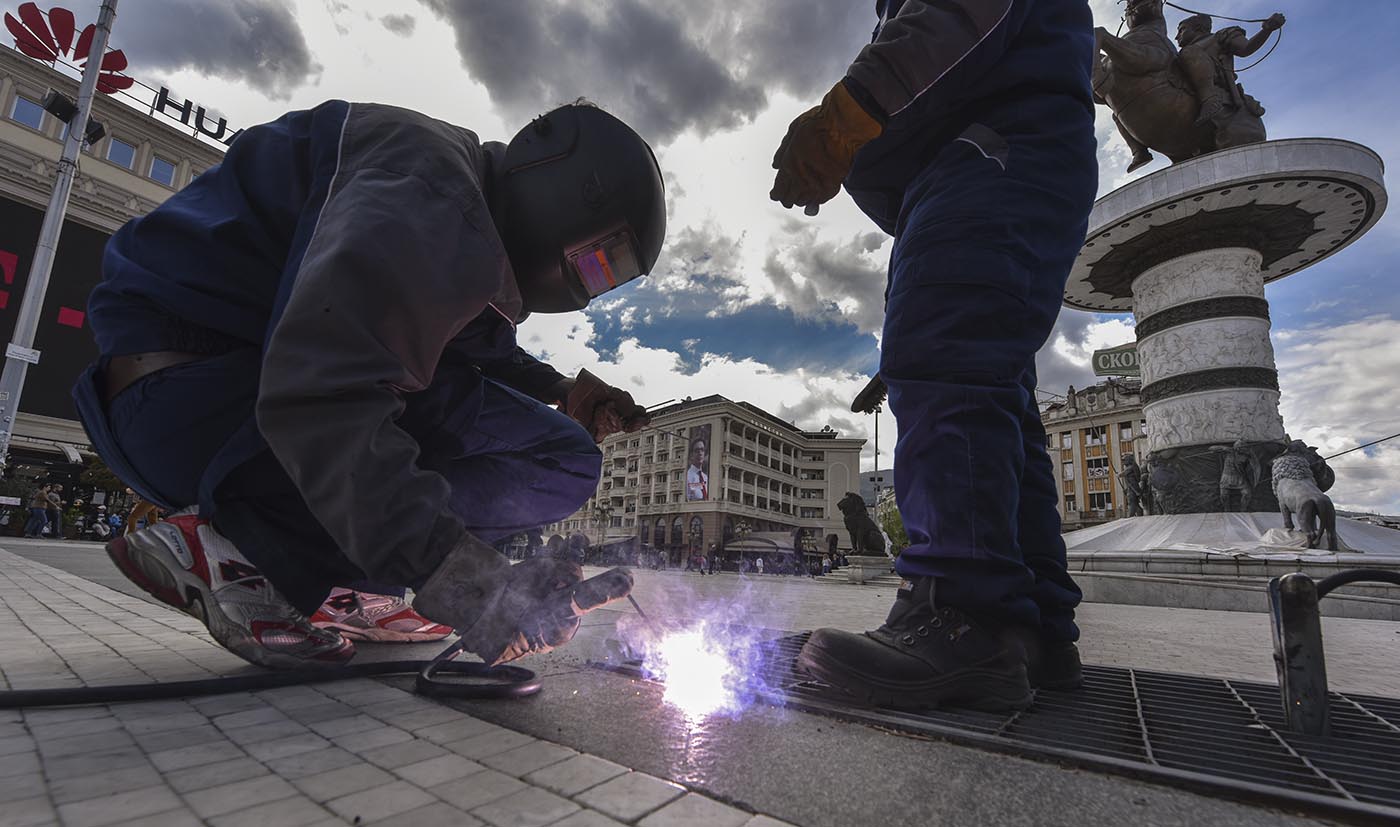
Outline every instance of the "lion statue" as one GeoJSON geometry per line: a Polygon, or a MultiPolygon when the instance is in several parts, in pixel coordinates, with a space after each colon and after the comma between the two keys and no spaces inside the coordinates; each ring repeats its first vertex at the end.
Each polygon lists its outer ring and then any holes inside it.
{"type": "Polygon", "coordinates": [[[1306,533],[1308,548],[1317,548],[1320,541],[1325,537],[1328,551],[1338,551],[1335,510],[1331,500],[1320,488],[1310,465],[1310,449],[1300,440],[1292,440],[1282,455],[1274,459],[1272,469],[1272,487],[1279,504],[1286,529],[1294,530],[1293,514],[1297,514],[1301,530],[1306,533]]]}
{"type": "Polygon", "coordinates": [[[843,514],[845,526],[851,538],[852,554],[859,555],[886,555],[886,545],[883,535],[875,522],[869,514],[863,498],[857,493],[848,492],[838,503],[838,507],[843,514]]]}

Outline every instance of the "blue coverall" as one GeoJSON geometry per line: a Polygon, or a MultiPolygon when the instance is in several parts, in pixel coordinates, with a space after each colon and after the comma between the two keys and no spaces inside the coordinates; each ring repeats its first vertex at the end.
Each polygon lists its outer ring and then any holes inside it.
{"type": "Polygon", "coordinates": [[[100,456],[141,496],[170,510],[197,505],[292,604],[309,615],[332,587],[364,580],[395,587],[420,584],[468,532],[488,543],[571,514],[594,493],[602,455],[584,428],[539,400],[563,376],[524,353],[515,342],[520,294],[490,211],[493,163],[505,146],[480,142],[472,132],[396,107],[332,101],[244,131],[222,161],[152,212],[123,226],[106,248],[103,282],[91,294],[88,311],[101,356],[73,389],[78,410],[100,456]],[[106,399],[103,376],[112,357],[166,351],[202,357],[153,373],[106,399]]]}
{"type": "Polygon", "coordinates": [[[890,265],[880,367],[899,432],[895,450],[896,498],[911,543],[896,564],[902,576],[935,576],[936,599],[989,621],[1039,627],[1050,641],[1074,641],[1079,635],[1072,617],[1082,594],[1067,573],[1052,469],[1036,402],[1035,356],[1052,331],[1070,268],[1083,242],[1098,178],[1090,82],[1093,51],[1092,20],[1086,0],[881,0],[875,37],[853,64],[845,82],[857,101],[884,120],[884,132],[859,151],[845,185],[862,210],[895,238],[890,265]]]}

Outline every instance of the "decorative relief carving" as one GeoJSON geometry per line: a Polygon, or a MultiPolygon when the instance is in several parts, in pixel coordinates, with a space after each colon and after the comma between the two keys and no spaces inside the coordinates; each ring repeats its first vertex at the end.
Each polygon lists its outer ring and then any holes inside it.
{"type": "Polygon", "coordinates": [[[1146,318],[1172,307],[1213,297],[1236,296],[1263,297],[1263,279],[1260,269],[1260,255],[1255,251],[1234,247],[1201,252],[1163,263],[1144,271],[1133,283],[1134,314],[1138,318],[1146,318]]]}
{"type": "Polygon", "coordinates": [[[1208,319],[1231,317],[1252,317],[1262,319],[1267,323],[1270,319],[1268,302],[1264,298],[1243,296],[1231,296],[1203,300],[1175,306],[1138,320],[1135,326],[1136,339],[1140,342],[1152,335],[1175,326],[1208,319]]]}
{"type": "Polygon", "coordinates": [[[1257,388],[1278,391],[1277,372],[1272,368],[1248,367],[1235,367],[1206,370],[1170,376],[1142,388],[1141,397],[1145,404],[1191,393],[1239,388],[1257,388]]]}
{"type": "Polygon", "coordinates": [[[1146,389],[1167,378],[1194,372],[1227,368],[1256,367],[1273,371],[1275,364],[1267,320],[1227,318],[1208,320],[1170,328],[1141,339],[1137,345],[1144,386],[1144,399],[1150,398],[1146,389]]]}
{"type": "Polygon", "coordinates": [[[1149,452],[1182,446],[1232,442],[1237,439],[1248,441],[1282,440],[1284,436],[1284,428],[1278,409],[1279,394],[1275,389],[1235,389],[1193,394],[1166,399],[1143,406],[1148,425],[1149,452]]]}

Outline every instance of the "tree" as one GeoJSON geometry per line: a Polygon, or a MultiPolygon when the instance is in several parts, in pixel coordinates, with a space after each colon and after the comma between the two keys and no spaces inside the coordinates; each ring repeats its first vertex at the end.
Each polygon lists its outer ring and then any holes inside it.
{"type": "Polygon", "coordinates": [[[95,490],[110,491],[121,491],[126,488],[126,484],[112,472],[110,468],[99,458],[94,456],[88,459],[85,470],[80,474],[79,481],[84,484],[92,486],[95,490]]]}
{"type": "Polygon", "coordinates": [[[599,542],[601,543],[606,536],[606,531],[611,522],[613,507],[610,499],[595,500],[592,510],[592,518],[594,522],[599,528],[599,542]]]}
{"type": "Polygon", "coordinates": [[[895,555],[910,544],[901,516],[897,508],[892,507],[880,510],[879,518],[880,525],[889,538],[893,547],[890,552],[895,555]]]}

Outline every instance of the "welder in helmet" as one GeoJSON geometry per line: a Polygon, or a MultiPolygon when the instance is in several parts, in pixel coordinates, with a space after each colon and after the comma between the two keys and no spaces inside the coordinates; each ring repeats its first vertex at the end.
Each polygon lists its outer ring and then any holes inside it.
{"type": "Polygon", "coordinates": [[[545,557],[513,565],[491,544],[576,511],[592,494],[602,466],[596,443],[609,433],[641,427],[648,417],[627,393],[584,372],[571,380],[527,354],[516,342],[516,324],[529,313],[571,312],[650,270],[663,244],[666,211],[661,174],[648,144],[622,121],[591,105],[566,105],[533,121],[507,144],[482,141],[471,131],[398,107],[331,101],[243,131],[219,163],[148,215],[122,227],[106,249],[103,281],[91,294],[89,318],[102,355],[73,389],[78,408],[99,453],[141,496],[178,514],[108,546],[121,571],[157,597],[202,619],[216,640],[249,661],[276,667],[343,662],[354,648],[332,625],[321,629],[308,620],[333,588],[364,582],[415,590],[414,607],[376,607],[411,628],[436,623],[459,631],[467,649],[494,663],[548,649],[570,639],[583,613],[627,593],[631,582],[612,581],[613,592],[581,588],[578,565],[545,557]]]}
{"type": "Polygon", "coordinates": [[[799,656],[799,666],[858,701],[908,709],[961,704],[996,709],[1025,707],[1035,686],[1070,688],[1082,682],[1074,612],[1082,594],[1067,573],[1052,469],[1036,402],[1035,354],[1051,334],[1070,267],[1084,240],[1097,179],[1090,76],[1094,50],[1091,13],[1085,0],[880,0],[876,31],[820,105],[795,119],[775,158],[774,201],[811,210],[845,188],[863,211],[893,238],[879,369],[899,431],[895,454],[896,499],[911,543],[895,564],[904,581],[884,626],[862,635],[831,629],[816,630],[799,656]]]}

